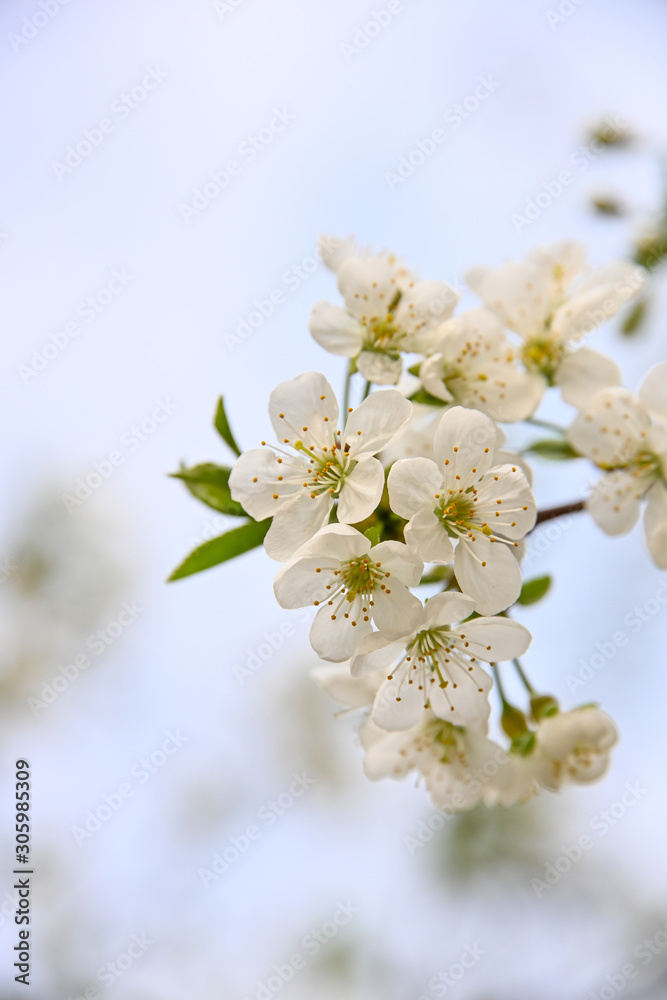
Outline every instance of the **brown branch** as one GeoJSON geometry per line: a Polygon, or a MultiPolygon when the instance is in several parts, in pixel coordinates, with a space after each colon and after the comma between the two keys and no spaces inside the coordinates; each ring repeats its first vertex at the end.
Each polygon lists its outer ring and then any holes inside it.
{"type": "Polygon", "coordinates": [[[536,520],[536,526],[546,521],[572,513],[585,510],[586,501],[581,500],[555,507],[546,509],[538,512],[536,520]]]}

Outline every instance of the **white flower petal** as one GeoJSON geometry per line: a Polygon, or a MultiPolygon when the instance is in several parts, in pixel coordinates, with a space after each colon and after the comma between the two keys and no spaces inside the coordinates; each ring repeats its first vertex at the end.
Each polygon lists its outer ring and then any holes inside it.
{"type": "Polygon", "coordinates": [[[309,323],[309,328],[312,336],[324,349],[333,354],[351,358],[356,356],[361,349],[363,341],[363,329],[356,318],[352,316],[343,308],[321,300],[314,306],[309,323]]]}
{"type": "Polygon", "coordinates": [[[434,513],[432,509],[424,507],[417,512],[405,527],[404,534],[406,542],[417,551],[424,562],[440,564],[449,564],[454,557],[454,548],[451,540],[442,522],[434,513]]]}
{"type": "Polygon", "coordinates": [[[356,529],[347,524],[333,523],[323,528],[307,543],[302,548],[299,555],[319,557],[323,559],[332,559],[342,562],[357,558],[368,552],[371,546],[369,539],[356,529]]]}
{"type": "Polygon", "coordinates": [[[425,715],[424,696],[415,683],[411,685],[407,683],[405,671],[391,675],[391,679],[387,679],[379,689],[373,709],[371,718],[374,723],[384,729],[392,732],[407,730],[421,722],[425,715]]]}
{"type": "Polygon", "coordinates": [[[480,651],[476,645],[473,654],[478,658],[490,662],[499,662],[513,659],[525,654],[531,643],[532,637],[528,629],[518,622],[508,618],[496,617],[484,617],[465,623],[465,639],[484,648],[480,651]]]}
{"type": "Polygon", "coordinates": [[[565,356],[556,373],[555,382],[560,387],[563,400],[569,404],[578,407],[585,407],[596,392],[611,386],[619,386],[622,379],[620,369],[614,360],[586,346],[565,356]]]}
{"type": "Polygon", "coordinates": [[[322,234],[318,239],[318,254],[325,266],[334,273],[338,271],[342,263],[350,257],[360,257],[367,256],[369,251],[359,245],[355,237],[341,238],[326,234],[322,234]]]}
{"type": "Polygon", "coordinates": [[[425,605],[425,618],[423,628],[434,628],[447,624],[451,624],[463,621],[475,610],[475,603],[473,599],[464,594],[455,592],[447,592],[437,594],[430,598],[425,605]]]}
{"type": "Polygon", "coordinates": [[[371,393],[348,417],[344,433],[344,443],[349,445],[349,457],[358,461],[374,455],[390,444],[407,424],[412,414],[412,405],[398,390],[384,390],[371,393]]]}
{"type": "Polygon", "coordinates": [[[659,481],[651,488],[648,494],[648,501],[645,516],[645,527],[648,547],[652,557],[659,569],[667,569],[667,486],[663,481],[659,481]]]}
{"type": "Polygon", "coordinates": [[[357,678],[351,677],[349,667],[345,664],[331,666],[318,666],[310,671],[312,677],[328,696],[338,703],[350,708],[363,708],[372,705],[379,687],[385,677],[377,673],[357,678]]]}
{"type": "Polygon", "coordinates": [[[360,619],[354,627],[351,618],[345,619],[343,613],[346,608],[341,608],[340,613],[336,613],[336,618],[332,619],[335,610],[331,607],[326,605],[321,607],[316,615],[311,628],[310,637],[311,644],[316,653],[324,660],[332,662],[340,662],[350,659],[354,653],[359,642],[372,631],[372,626],[360,619]]]}
{"type": "Polygon", "coordinates": [[[418,625],[421,619],[423,608],[420,600],[402,586],[394,584],[383,591],[376,589],[373,595],[374,606],[372,610],[374,621],[379,630],[390,639],[398,639],[411,633],[418,625]]]}
{"type": "Polygon", "coordinates": [[[430,280],[418,281],[404,291],[394,315],[397,326],[406,331],[410,336],[410,349],[419,353],[425,353],[432,344],[432,332],[437,326],[450,317],[459,298],[459,294],[444,282],[430,280]]]}
{"type": "Polygon", "coordinates": [[[290,504],[279,509],[274,515],[272,523],[264,540],[264,546],[267,553],[273,560],[284,561],[288,559],[327,523],[333,502],[329,494],[323,494],[313,499],[309,495],[301,494],[300,498],[290,504]]]}
{"type": "Polygon", "coordinates": [[[232,468],[229,480],[230,489],[233,499],[240,503],[249,514],[258,521],[274,515],[283,506],[285,498],[295,489],[280,489],[281,499],[275,501],[274,494],[279,491],[275,487],[282,485],[276,480],[281,471],[275,454],[269,447],[249,450],[243,453],[232,468]]]}
{"type": "Polygon", "coordinates": [[[484,728],[490,714],[490,705],[488,696],[493,684],[491,676],[477,664],[469,664],[466,669],[451,662],[449,664],[441,663],[441,671],[447,682],[443,688],[437,681],[428,687],[429,702],[432,710],[439,717],[453,724],[480,728],[484,728]]]}
{"type": "Polygon", "coordinates": [[[594,487],[587,503],[587,507],[593,518],[600,528],[609,535],[617,535],[626,533],[635,525],[639,517],[642,492],[642,485],[630,471],[618,470],[606,474],[594,487]]]}
{"type": "Polygon", "coordinates": [[[488,524],[493,533],[512,540],[518,540],[534,527],[537,513],[536,503],[531,488],[520,466],[496,466],[486,474],[478,485],[476,511],[477,519],[488,524]]]}
{"type": "Polygon", "coordinates": [[[480,532],[476,532],[474,542],[461,539],[456,548],[454,567],[457,580],[461,589],[475,600],[478,611],[484,615],[494,615],[507,608],[516,601],[521,591],[522,579],[519,564],[514,556],[505,545],[499,542],[493,543],[480,532]]]}
{"type": "Polygon", "coordinates": [[[648,414],[627,389],[613,387],[596,393],[575,419],[568,432],[568,438],[576,450],[598,464],[609,466],[625,464],[644,448],[650,425],[648,414]]]}
{"type": "Polygon", "coordinates": [[[345,523],[357,523],[370,516],[379,504],[384,487],[384,470],[381,463],[377,459],[371,458],[366,458],[357,465],[350,474],[345,477],[344,484],[341,490],[337,512],[339,521],[345,523]]]}
{"type": "Polygon", "coordinates": [[[435,462],[441,470],[446,466],[452,480],[457,473],[467,478],[473,466],[480,476],[491,467],[498,436],[496,425],[489,417],[478,411],[456,406],[449,409],[443,414],[435,434],[434,444],[435,462]]]}
{"type": "Polygon", "coordinates": [[[335,582],[334,570],[340,565],[336,559],[309,556],[303,557],[297,555],[288,561],[279,571],[274,580],[274,594],[279,605],[284,608],[295,609],[322,602],[328,598],[327,585],[335,582]]]}
{"type": "Polygon", "coordinates": [[[640,402],[649,412],[663,421],[667,421],[667,361],[658,364],[649,372],[639,390],[638,397],[640,402]]]}
{"type": "Polygon", "coordinates": [[[379,632],[374,632],[361,640],[350,662],[350,672],[353,677],[361,677],[381,671],[385,672],[396,660],[404,648],[403,636],[400,640],[391,640],[379,632]]]}
{"type": "Polygon", "coordinates": [[[370,322],[386,316],[398,286],[393,281],[397,268],[385,257],[376,256],[365,258],[352,257],[345,260],[340,266],[337,274],[339,290],[349,311],[358,319],[370,322]]]}
{"type": "Polygon", "coordinates": [[[362,350],[356,361],[358,370],[367,381],[379,385],[395,385],[399,380],[402,370],[402,361],[400,357],[396,357],[380,351],[372,350],[362,350]]]}
{"type": "Polygon", "coordinates": [[[509,262],[495,269],[473,269],[466,274],[466,280],[482,299],[486,308],[496,314],[504,324],[527,340],[543,333],[550,308],[549,272],[542,266],[529,260],[518,262],[509,262]]]}
{"type": "Polygon", "coordinates": [[[324,376],[316,372],[310,372],[298,376],[277,386],[271,394],[269,404],[269,413],[274,431],[279,442],[294,445],[294,441],[301,440],[309,447],[314,443],[331,447],[335,440],[339,412],[337,402],[332,388],[324,376]]]}
{"type": "Polygon", "coordinates": [[[390,505],[393,511],[400,516],[409,519],[424,507],[433,510],[437,503],[435,495],[442,488],[442,475],[435,463],[429,459],[423,458],[399,460],[391,467],[388,478],[388,488],[390,505]]]}
{"type": "Polygon", "coordinates": [[[423,562],[414,551],[405,544],[397,541],[390,540],[379,543],[372,550],[375,561],[381,563],[381,567],[385,572],[389,571],[393,580],[397,579],[407,587],[418,586],[423,570],[423,562]]]}

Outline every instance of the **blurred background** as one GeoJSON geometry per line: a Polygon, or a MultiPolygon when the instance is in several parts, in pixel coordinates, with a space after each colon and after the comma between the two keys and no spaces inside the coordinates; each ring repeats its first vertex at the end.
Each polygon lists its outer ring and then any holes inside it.
{"type": "MultiPolygon", "coordinates": [[[[310,309],[319,298],[336,300],[334,277],[313,257],[318,233],[328,232],[397,251],[424,276],[460,285],[465,268],[520,257],[536,243],[579,238],[599,264],[663,240],[667,9],[661,0],[512,0],[506,2],[239,0],[96,0],[4,0],[0,6],[3,162],[0,238],[4,358],[0,389],[4,418],[0,535],[1,852],[0,953],[3,999],[26,995],[13,978],[12,804],[16,758],[31,762],[34,854],[33,995],[54,1000],[162,1000],[288,997],[406,1000],[451,995],[464,1000],[562,1000],[665,995],[667,905],[664,677],[665,579],[648,560],[641,527],[621,540],[604,537],[584,515],[553,523],[533,538],[527,575],[555,574],[549,598],[520,615],[535,637],[526,663],[536,684],[571,705],[597,701],[616,719],[623,737],[605,781],[510,810],[443,819],[411,783],[368,783],[351,716],[340,715],[311,680],[307,614],[279,610],[271,592],[276,566],[259,550],[229,565],[166,586],[166,577],[189,550],[227,529],[227,521],[166,476],[182,462],[232,462],[211,422],[220,392],[241,447],[253,447],[269,428],[266,403],[275,383],[315,368],[340,385],[345,361],[325,355],[306,332],[310,309]],[[545,875],[586,833],[594,846],[544,889],[545,875]],[[404,162],[438,127],[447,139],[410,172],[404,162]],[[591,139],[610,130],[628,140],[604,145],[591,139]],[[560,193],[555,182],[564,169],[573,177],[560,193]]],[[[631,389],[666,352],[665,291],[656,265],[644,321],[629,335],[617,319],[595,333],[590,344],[618,358],[631,389]]],[[[581,497],[592,474],[583,462],[557,466],[535,463],[540,506],[581,497]]],[[[540,414],[568,421],[572,411],[550,400],[540,414]]]]}

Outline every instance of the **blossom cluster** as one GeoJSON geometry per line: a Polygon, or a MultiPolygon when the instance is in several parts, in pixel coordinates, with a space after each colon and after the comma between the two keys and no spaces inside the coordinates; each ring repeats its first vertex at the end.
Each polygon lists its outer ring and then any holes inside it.
{"type": "Polygon", "coordinates": [[[240,454],[228,477],[230,501],[261,526],[266,553],[281,564],[273,587],[282,608],[315,608],[309,639],[314,651],[327,665],[316,669],[315,677],[336,702],[358,711],[367,776],[399,778],[411,773],[423,780],[437,807],[453,809],[522,802],[541,789],[556,791],[567,783],[592,781],[603,775],[618,734],[611,719],[593,704],[562,711],[555,697],[535,691],[520,660],[532,642],[528,629],[513,617],[533,597],[521,571],[525,540],[537,522],[559,515],[560,508],[538,513],[527,456],[509,450],[504,425],[531,422],[547,391],[556,391],[577,413],[555,442],[563,457],[587,457],[603,472],[584,506],[605,533],[616,535],[632,528],[644,503],[647,547],[658,566],[667,568],[667,361],[652,369],[636,397],[623,388],[617,363],[581,342],[640,292],[647,273],[627,260],[593,269],[583,247],[572,241],[535,249],[525,260],[471,270],[465,278],[482,305],[454,314],[460,294],[444,282],[421,279],[391,252],[372,253],[352,241],[326,237],[320,254],[336,277],[342,303],[317,302],[310,317],[310,333],[326,351],[349,359],[342,407],[325,375],[310,371],[275,387],[268,404],[273,440],[240,454]],[[506,700],[500,664],[512,663],[527,691],[525,711],[506,700]],[[501,743],[489,736],[492,688],[499,699],[501,743]],[[364,385],[359,403],[349,406],[353,387],[364,385]]]}

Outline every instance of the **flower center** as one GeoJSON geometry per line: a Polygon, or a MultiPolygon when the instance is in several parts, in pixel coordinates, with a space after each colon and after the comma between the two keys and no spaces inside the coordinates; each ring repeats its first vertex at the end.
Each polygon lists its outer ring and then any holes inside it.
{"type": "Polygon", "coordinates": [[[557,370],[564,359],[566,352],[565,346],[553,339],[537,337],[527,341],[522,350],[522,359],[528,371],[540,373],[547,379],[551,386],[557,370]]]}
{"type": "Polygon", "coordinates": [[[386,586],[382,581],[390,575],[383,570],[380,562],[374,562],[369,555],[341,563],[340,569],[336,572],[340,577],[340,590],[345,593],[346,600],[351,603],[359,596],[368,597],[372,594],[377,586],[386,591],[386,586]]]}
{"type": "Polygon", "coordinates": [[[369,320],[362,321],[366,329],[366,334],[364,342],[364,350],[382,352],[397,357],[401,349],[406,336],[405,332],[396,325],[394,312],[402,296],[402,292],[398,289],[389,305],[386,315],[382,318],[373,317],[369,320]]]}
{"type": "Polygon", "coordinates": [[[458,537],[462,529],[470,529],[472,526],[471,522],[474,515],[474,497],[477,491],[470,487],[470,492],[450,494],[440,499],[440,506],[435,510],[436,516],[441,518],[446,529],[451,537],[458,537]]]}

